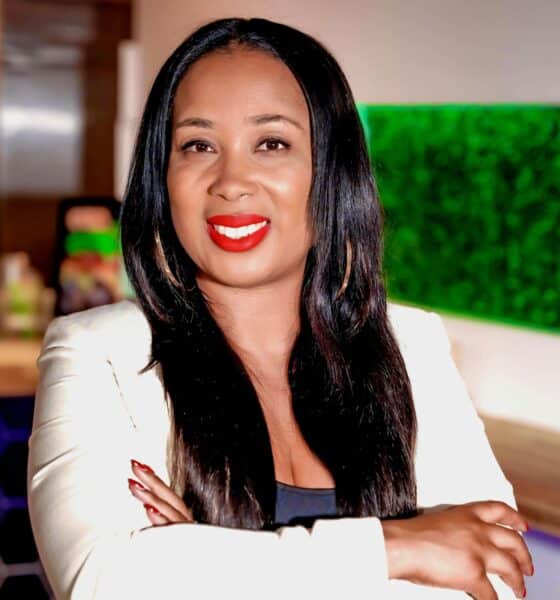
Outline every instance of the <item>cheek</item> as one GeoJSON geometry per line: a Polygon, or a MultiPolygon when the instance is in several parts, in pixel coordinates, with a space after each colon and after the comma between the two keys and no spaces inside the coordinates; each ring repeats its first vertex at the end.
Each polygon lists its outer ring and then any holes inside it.
{"type": "Polygon", "coordinates": [[[294,243],[298,240],[298,246],[310,246],[312,235],[308,215],[309,196],[311,185],[311,178],[308,170],[300,168],[300,172],[292,172],[279,179],[275,188],[276,194],[279,223],[287,237],[294,243]]]}
{"type": "Polygon", "coordinates": [[[200,214],[200,209],[195,200],[195,196],[187,192],[190,187],[183,179],[179,181],[175,180],[168,180],[168,193],[172,223],[178,238],[188,254],[194,259],[197,253],[197,249],[200,245],[200,239],[201,235],[200,226],[201,218],[200,214]]]}

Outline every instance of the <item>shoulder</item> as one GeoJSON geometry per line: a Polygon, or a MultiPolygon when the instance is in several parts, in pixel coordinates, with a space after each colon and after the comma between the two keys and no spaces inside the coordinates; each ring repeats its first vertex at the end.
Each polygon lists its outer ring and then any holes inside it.
{"type": "Polygon", "coordinates": [[[69,345],[84,351],[100,350],[104,354],[124,352],[135,355],[141,360],[149,355],[151,348],[151,332],[149,324],[136,299],[127,299],[112,304],[100,306],[64,316],[57,317],[49,324],[43,340],[43,352],[51,346],[56,345],[69,345]]]}
{"type": "Polygon", "coordinates": [[[131,340],[149,336],[150,330],[148,322],[137,301],[132,299],[127,299],[115,303],[92,308],[64,316],[56,317],[50,324],[47,332],[60,331],[62,330],[69,334],[82,335],[99,338],[116,339],[122,339],[123,335],[131,340]]]}
{"type": "Polygon", "coordinates": [[[389,321],[407,370],[417,409],[426,404],[435,405],[434,386],[441,390],[446,386],[450,375],[455,376],[456,367],[452,359],[450,340],[441,317],[435,312],[416,307],[393,303],[389,303],[387,312],[389,321]]]}
{"type": "Polygon", "coordinates": [[[390,324],[402,353],[408,353],[421,350],[425,352],[437,346],[441,349],[449,350],[449,340],[441,317],[435,312],[416,307],[393,302],[387,302],[387,313],[390,324]]]}

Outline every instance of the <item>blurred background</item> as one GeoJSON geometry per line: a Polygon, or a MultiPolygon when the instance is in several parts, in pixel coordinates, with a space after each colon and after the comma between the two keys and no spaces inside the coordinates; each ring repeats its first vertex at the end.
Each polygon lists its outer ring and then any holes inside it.
{"type": "Polygon", "coordinates": [[[330,1],[263,0],[0,0],[0,598],[49,598],[50,591],[35,548],[27,514],[25,471],[37,373],[35,364],[46,325],[54,316],[120,300],[132,294],[123,271],[118,234],[118,210],[140,116],[150,84],[166,57],[193,29],[214,18],[262,16],[293,25],[315,36],[334,53],[348,77],[356,99],[386,215],[386,274],[390,300],[441,313],[452,343],[453,354],[500,463],[515,490],[518,505],[533,527],[527,536],[535,561],[535,577],[527,579],[528,599],[560,599],[560,77],[560,2],[556,0],[445,0],[334,0],[330,1]]]}

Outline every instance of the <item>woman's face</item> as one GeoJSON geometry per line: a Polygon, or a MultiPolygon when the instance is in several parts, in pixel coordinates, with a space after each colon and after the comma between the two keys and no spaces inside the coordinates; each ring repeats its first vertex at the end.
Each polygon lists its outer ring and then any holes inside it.
{"type": "Polygon", "coordinates": [[[307,205],[312,176],[311,136],[308,110],[302,91],[290,70],[280,61],[261,51],[236,48],[229,53],[215,52],[204,56],[192,65],[178,86],[173,113],[173,129],[167,178],[172,220],[180,242],[199,269],[198,279],[209,279],[229,286],[244,287],[258,286],[291,276],[301,277],[312,238],[307,215],[307,205]]]}

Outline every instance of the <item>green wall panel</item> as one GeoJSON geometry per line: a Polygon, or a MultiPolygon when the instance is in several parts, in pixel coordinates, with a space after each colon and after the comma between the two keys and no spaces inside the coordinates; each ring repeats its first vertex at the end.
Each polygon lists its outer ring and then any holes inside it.
{"type": "Polygon", "coordinates": [[[560,332],[560,107],[539,105],[428,105],[385,106],[359,104],[358,108],[365,130],[372,164],[386,215],[385,269],[389,296],[395,300],[457,314],[560,332]]]}

